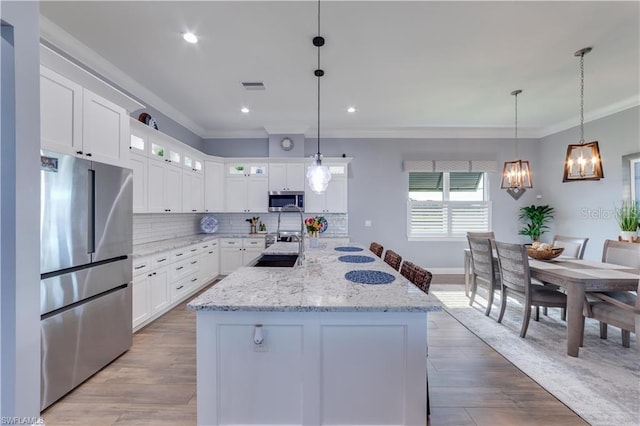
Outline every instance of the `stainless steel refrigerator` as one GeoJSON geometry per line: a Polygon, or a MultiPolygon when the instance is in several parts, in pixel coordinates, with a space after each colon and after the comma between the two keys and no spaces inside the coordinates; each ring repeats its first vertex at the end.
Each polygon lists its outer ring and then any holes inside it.
{"type": "Polygon", "coordinates": [[[132,260],[132,170],[41,150],[41,254],[41,409],[46,408],[130,348],[132,341],[132,309],[131,303],[132,260]]]}

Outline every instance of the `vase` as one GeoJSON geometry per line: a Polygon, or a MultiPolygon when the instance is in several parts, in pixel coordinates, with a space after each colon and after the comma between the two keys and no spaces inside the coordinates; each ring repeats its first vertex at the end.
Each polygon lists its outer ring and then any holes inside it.
{"type": "Polygon", "coordinates": [[[309,235],[309,247],[312,248],[318,248],[319,244],[318,232],[310,232],[309,235]]]}
{"type": "Polygon", "coordinates": [[[635,231],[620,231],[620,239],[623,241],[633,242],[635,239],[637,235],[637,232],[635,231]]]}

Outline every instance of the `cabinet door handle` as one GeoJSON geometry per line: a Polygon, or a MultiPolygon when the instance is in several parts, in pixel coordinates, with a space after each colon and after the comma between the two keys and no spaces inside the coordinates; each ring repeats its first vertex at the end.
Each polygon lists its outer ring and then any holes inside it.
{"type": "Polygon", "coordinates": [[[178,271],[183,269],[185,267],[179,266],[181,267],[177,267],[176,270],[178,271]]]}
{"type": "Polygon", "coordinates": [[[209,251],[208,254],[213,254],[214,252],[213,251],[209,251]]]}
{"type": "Polygon", "coordinates": [[[179,290],[183,288],[185,286],[183,285],[180,286],[175,289],[178,290],[179,290]]]}
{"type": "Polygon", "coordinates": [[[91,157],[93,155],[91,153],[87,153],[86,155],[87,157],[91,157]]]}
{"type": "Polygon", "coordinates": [[[196,212],[196,209],[193,209],[190,211],[195,212],[196,212]]]}
{"type": "Polygon", "coordinates": [[[178,257],[183,255],[185,253],[178,253],[174,256],[178,257]]]}
{"type": "Polygon", "coordinates": [[[195,249],[192,249],[189,251],[193,252],[197,251],[197,248],[193,248],[195,249]]]}
{"type": "Polygon", "coordinates": [[[160,263],[166,261],[166,258],[161,258],[163,259],[159,259],[158,258],[157,263],[160,263]]]}
{"type": "Polygon", "coordinates": [[[190,281],[193,282],[197,281],[197,278],[194,278],[190,281]]]}
{"type": "Polygon", "coordinates": [[[147,275],[149,276],[147,277],[152,277],[153,275],[153,273],[151,273],[147,275]]]}
{"type": "Polygon", "coordinates": [[[197,263],[197,259],[196,261],[192,261],[191,264],[193,265],[197,263]]]}
{"type": "Polygon", "coordinates": [[[146,267],[146,264],[144,264],[134,267],[135,270],[138,270],[143,268],[146,267]]]}
{"type": "Polygon", "coordinates": [[[81,155],[83,154],[83,151],[76,151],[76,154],[81,155]]]}

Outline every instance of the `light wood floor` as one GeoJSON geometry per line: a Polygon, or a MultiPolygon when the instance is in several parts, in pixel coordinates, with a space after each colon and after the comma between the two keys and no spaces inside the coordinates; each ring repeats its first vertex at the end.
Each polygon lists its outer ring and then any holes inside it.
{"type": "MultiPolygon", "coordinates": [[[[68,425],[196,425],[196,388],[195,313],[187,310],[183,304],[134,335],[133,348],[41,414],[47,426],[68,425]]],[[[584,421],[445,312],[429,314],[429,381],[431,404],[430,425],[492,425],[586,425],[584,421]]]]}

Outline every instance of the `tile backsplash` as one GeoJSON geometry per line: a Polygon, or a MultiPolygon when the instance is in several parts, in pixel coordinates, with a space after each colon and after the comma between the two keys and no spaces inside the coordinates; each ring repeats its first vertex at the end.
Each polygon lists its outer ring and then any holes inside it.
{"type": "MultiPolygon", "coordinates": [[[[200,233],[200,221],[204,214],[191,213],[179,214],[133,214],[133,244],[138,245],[167,239],[178,238],[200,233]]],[[[278,213],[257,213],[253,214],[243,213],[213,213],[212,215],[219,221],[218,233],[231,233],[246,234],[250,232],[250,224],[245,220],[256,215],[267,226],[267,232],[277,232],[278,213]]],[[[325,235],[348,235],[348,214],[323,214],[328,223],[325,235]]],[[[280,215],[281,221],[280,230],[300,230],[300,218],[298,214],[287,212],[280,215]]],[[[303,218],[317,216],[313,214],[306,213],[303,218]]]]}

